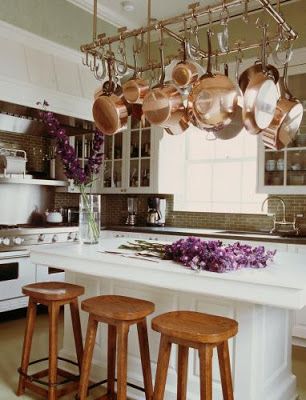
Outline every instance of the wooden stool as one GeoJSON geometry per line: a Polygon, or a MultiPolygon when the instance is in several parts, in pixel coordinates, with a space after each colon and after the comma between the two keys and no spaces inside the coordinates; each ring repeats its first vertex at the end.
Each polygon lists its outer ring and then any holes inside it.
{"type": "MultiPolygon", "coordinates": [[[[117,367],[117,400],[125,400],[127,395],[127,375],[127,364],[128,334],[130,325],[137,324],[139,342],[146,400],[151,400],[153,393],[150,359],[146,317],[154,311],[155,305],[148,301],[123,296],[111,295],[90,298],[82,302],[81,306],[83,310],[88,312],[89,316],[82,368],[80,381],[79,396],[79,400],[85,400],[87,395],[89,376],[97,329],[98,322],[102,322],[108,324],[108,353],[107,380],[101,382],[101,384],[107,382],[107,394],[98,399],[115,399],[115,394],[114,386],[115,382],[116,346],[118,342],[117,367]]],[[[143,390],[135,385],[130,385],[135,388],[143,390]]]]}
{"type": "Polygon", "coordinates": [[[227,318],[190,311],[176,311],[160,315],[152,320],[152,329],[161,333],[161,337],[154,390],[153,400],[162,400],[164,396],[165,387],[172,343],[178,344],[178,367],[177,400],[186,400],[187,384],[188,357],[189,347],[198,349],[200,361],[200,386],[201,400],[212,400],[212,362],[213,348],[217,347],[221,379],[223,395],[224,400],[234,400],[233,393],[228,345],[228,339],[236,335],[238,330],[238,323],[234,320],[227,318]]]}
{"type": "Polygon", "coordinates": [[[18,370],[20,375],[17,396],[24,394],[26,388],[50,400],[55,400],[60,397],[77,389],[79,377],[57,367],[57,360],[60,359],[76,365],[81,366],[83,354],[83,348],[78,303],[78,297],[84,293],[84,287],[62,282],[42,282],[23,286],[22,291],[24,294],[29,296],[26,327],[22,355],[21,367],[18,370]],[[36,315],[37,304],[42,304],[48,306],[49,320],[49,357],[29,363],[33,332],[36,315]],[[61,305],[69,304],[70,308],[74,335],[78,364],[64,358],[58,357],[58,319],[61,305]],[[28,376],[28,366],[45,360],[49,360],[49,368],[28,376]],[[57,376],[65,377],[65,382],[58,384],[57,376]],[[48,383],[40,379],[48,375],[48,383]],[[60,390],[56,387],[60,385],[64,385],[60,390]],[[43,388],[47,385],[48,389],[43,388]]]}

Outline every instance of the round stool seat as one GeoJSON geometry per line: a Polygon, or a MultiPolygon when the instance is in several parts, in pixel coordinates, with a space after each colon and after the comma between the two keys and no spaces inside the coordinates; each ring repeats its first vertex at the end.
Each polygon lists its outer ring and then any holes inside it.
{"type": "Polygon", "coordinates": [[[170,337],[193,342],[205,344],[209,343],[211,344],[223,342],[236,335],[238,331],[238,323],[234,320],[227,318],[198,312],[186,311],[174,311],[155,317],[152,321],[152,329],[170,337]]]}
{"type": "Polygon", "coordinates": [[[85,300],[81,303],[81,308],[85,311],[94,315],[101,318],[106,318],[113,319],[121,321],[130,321],[144,318],[153,312],[155,307],[153,303],[148,301],[124,296],[114,295],[106,295],[89,298],[85,300]]]}
{"type": "Polygon", "coordinates": [[[35,299],[43,300],[48,301],[67,301],[75,298],[79,296],[84,294],[84,287],[64,282],[40,282],[23,286],[22,291],[25,295],[29,296],[35,299]]]}

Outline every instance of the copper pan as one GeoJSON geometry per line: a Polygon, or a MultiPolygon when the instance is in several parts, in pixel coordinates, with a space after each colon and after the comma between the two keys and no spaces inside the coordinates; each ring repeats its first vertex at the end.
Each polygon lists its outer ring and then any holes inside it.
{"type": "Polygon", "coordinates": [[[187,129],[189,125],[186,117],[186,113],[182,96],[178,89],[172,83],[164,83],[165,75],[163,45],[160,48],[160,53],[162,70],[159,84],[149,91],[149,92],[145,97],[143,103],[143,112],[146,118],[151,124],[160,126],[164,128],[177,129],[182,133],[187,129]]]}
{"type": "Polygon", "coordinates": [[[138,76],[137,60],[137,56],[134,50],[134,68],[135,68],[133,77],[124,84],[122,88],[123,90],[123,94],[127,102],[133,104],[142,104],[145,96],[148,93],[149,89],[149,84],[148,80],[143,79],[138,76]]]}
{"type": "Polygon", "coordinates": [[[183,44],[183,61],[179,62],[174,68],[172,72],[172,79],[177,86],[184,88],[188,86],[193,84],[198,78],[198,74],[196,65],[191,62],[187,61],[188,55],[190,52],[189,44],[185,38],[182,44],[183,44]]]}
{"type": "Polygon", "coordinates": [[[207,70],[197,83],[195,83],[189,96],[189,104],[192,103],[192,110],[194,119],[197,121],[196,125],[200,126],[204,129],[211,129],[220,130],[231,123],[235,112],[237,108],[237,101],[238,97],[236,89],[234,85],[228,77],[222,74],[213,74],[212,69],[211,56],[212,52],[211,47],[211,39],[212,33],[209,28],[207,32],[208,46],[208,57],[207,70]]]}
{"type": "Polygon", "coordinates": [[[279,78],[278,71],[273,67],[266,67],[266,52],[265,54],[266,45],[267,26],[266,24],[263,28],[262,58],[261,63],[258,63],[244,71],[239,80],[239,85],[244,95],[243,117],[244,125],[248,132],[252,134],[259,134],[264,129],[268,127],[274,116],[279,95],[276,84],[279,78]]]}
{"type": "Polygon", "coordinates": [[[112,61],[108,60],[109,79],[108,83],[104,83],[104,93],[100,96],[95,99],[92,110],[95,123],[98,128],[102,132],[107,135],[112,135],[116,133],[127,125],[128,117],[128,110],[127,105],[123,98],[120,94],[122,89],[117,86],[114,94],[114,88],[113,84],[114,82],[112,76],[112,61]]]}
{"type": "Polygon", "coordinates": [[[278,101],[274,117],[271,123],[262,133],[263,142],[267,147],[278,150],[282,149],[284,147],[289,145],[294,139],[301,123],[303,115],[303,107],[300,101],[295,98],[288,89],[287,77],[288,69],[288,64],[285,64],[283,77],[280,79],[279,86],[280,84],[281,97],[278,101]]]}

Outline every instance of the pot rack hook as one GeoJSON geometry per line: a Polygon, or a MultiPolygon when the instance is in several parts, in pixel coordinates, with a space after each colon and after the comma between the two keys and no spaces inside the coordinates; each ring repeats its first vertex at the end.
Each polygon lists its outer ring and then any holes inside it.
{"type": "Polygon", "coordinates": [[[121,58],[121,60],[117,61],[115,64],[115,69],[118,75],[124,75],[127,71],[128,67],[127,63],[126,50],[125,42],[123,37],[123,33],[127,30],[126,26],[118,29],[118,31],[120,34],[118,50],[117,51],[121,58]]]}
{"type": "Polygon", "coordinates": [[[83,56],[82,58],[82,64],[85,66],[89,67],[88,51],[86,49],[85,54],[85,60],[83,56]]]}
{"type": "MultiPolygon", "coordinates": [[[[196,8],[199,7],[200,3],[198,2],[196,3],[190,4],[188,7],[189,10],[191,10],[191,21],[189,29],[190,30],[189,41],[189,46],[191,43],[191,35],[193,38],[193,44],[196,49],[200,49],[199,34],[199,25],[197,16],[196,12],[196,8]]],[[[196,50],[193,51],[190,47],[190,52],[189,56],[192,60],[197,61],[201,59],[201,56],[199,56],[198,51],[196,50]]]]}

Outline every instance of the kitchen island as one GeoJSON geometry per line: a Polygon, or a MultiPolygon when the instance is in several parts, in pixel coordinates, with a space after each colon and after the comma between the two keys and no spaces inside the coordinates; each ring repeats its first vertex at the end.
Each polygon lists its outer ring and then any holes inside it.
{"type": "MultiPolygon", "coordinates": [[[[257,270],[243,270],[222,274],[207,272],[194,272],[170,261],[154,262],[112,254],[100,253],[105,249],[114,250],[127,239],[104,239],[100,244],[91,246],[76,244],[42,246],[32,250],[31,259],[36,264],[65,269],[67,281],[85,286],[85,298],[102,294],[118,294],[146,299],[152,301],[157,305],[155,315],[172,310],[195,310],[235,318],[239,323],[239,334],[230,344],[234,387],[236,400],[296,400],[296,386],[295,377],[291,371],[291,341],[292,311],[300,309],[306,305],[306,277],[305,256],[297,254],[278,253],[275,258],[275,262],[265,269],[257,270]]],[[[100,380],[106,376],[106,330],[104,326],[98,333],[91,378],[100,380]]],[[[129,339],[129,358],[128,375],[129,381],[139,385],[142,381],[142,377],[136,332],[132,329],[129,339]]],[[[190,355],[188,383],[188,399],[199,399],[198,365],[197,353],[193,351],[190,355]]],[[[165,399],[176,399],[176,352],[172,351],[165,399]]],[[[75,352],[68,313],[66,313],[62,354],[73,358],[75,352]]],[[[153,375],[155,371],[158,351],[159,337],[157,333],[150,331],[150,343],[153,375]]],[[[214,361],[214,378],[213,382],[214,400],[222,400],[218,365],[214,361]]],[[[83,333],[85,333],[87,318],[86,313],[81,314],[83,333]]],[[[131,389],[129,394],[133,398],[143,398],[141,393],[131,389]]]]}

